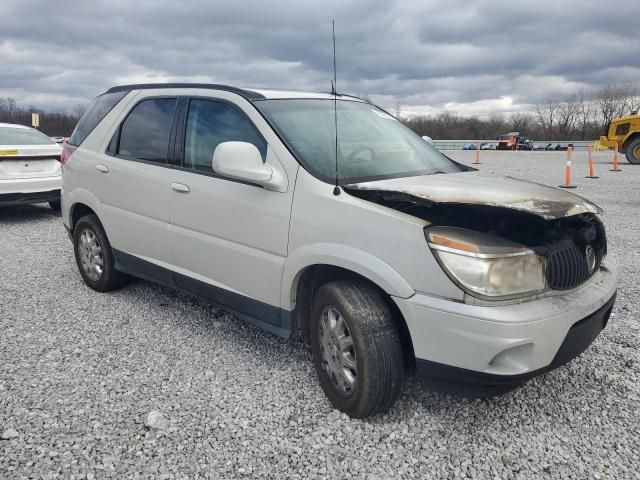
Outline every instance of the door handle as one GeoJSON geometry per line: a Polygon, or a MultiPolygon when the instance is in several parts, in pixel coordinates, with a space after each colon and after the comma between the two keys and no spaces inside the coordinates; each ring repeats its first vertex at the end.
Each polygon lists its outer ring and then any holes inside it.
{"type": "Polygon", "coordinates": [[[95,169],[102,173],[109,173],[109,171],[108,167],[102,164],[96,164],[95,169]]]}
{"type": "Polygon", "coordinates": [[[182,193],[189,193],[190,191],[189,187],[184,184],[175,182],[171,184],[171,187],[174,191],[182,193]]]}

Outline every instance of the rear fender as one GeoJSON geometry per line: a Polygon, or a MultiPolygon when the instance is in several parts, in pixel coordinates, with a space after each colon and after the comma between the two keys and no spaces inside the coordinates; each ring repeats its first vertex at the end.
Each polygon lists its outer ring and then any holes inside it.
{"type": "Polygon", "coordinates": [[[62,201],[62,217],[64,225],[69,228],[73,228],[72,221],[72,217],[74,209],[83,204],[92,209],[98,217],[107,232],[107,227],[104,223],[104,217],[102,213],[102,207],[101,203],[95,195],[87,189],[78,188],[71,191],[63,190],[62,201]]]}

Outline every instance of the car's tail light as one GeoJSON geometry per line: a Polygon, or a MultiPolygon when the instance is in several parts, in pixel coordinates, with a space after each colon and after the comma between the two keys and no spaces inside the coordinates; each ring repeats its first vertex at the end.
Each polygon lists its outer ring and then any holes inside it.
{"type": "Polygon", "coordinates": [[[63,165],[67,162],[69,158],[77,148],[77,147],[71,144],[67,143],[64,143],[62,153],[60,157],[60,163],[63,165]]]}

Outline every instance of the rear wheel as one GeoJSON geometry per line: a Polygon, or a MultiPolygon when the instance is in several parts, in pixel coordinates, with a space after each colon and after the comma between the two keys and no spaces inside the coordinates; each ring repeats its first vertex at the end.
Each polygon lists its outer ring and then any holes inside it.
{"type": "Polygon", "coordinates": [[[627,159],[630,164],[640,164],[640,136],[638,136],[628,144],[626,148],[625,153],[627,159]]]}
{"type": "Polygon", "coordinates": [[[86,215],[81,218],[74,227],[73,238],[75,257],[78,268],[83,279],[88,286],[97,291],[104,292],[120,288],[126,281],[126,275],[116,270],[114,264],[114,259],[112,250],[101,223],[95,215],[86,215]]]}
{"type": "Polygon", "coordinates": [[[315,367],[323,390],[334,407],[355,418],[361,418],[386,411],[394,402],[400,393],[404,379],[403,355],[399,333],[391,312],[378,291],[364,282],[352,281],[338,281],[325,284],[315,293],[311,308],[310,337],[315,367]]]}

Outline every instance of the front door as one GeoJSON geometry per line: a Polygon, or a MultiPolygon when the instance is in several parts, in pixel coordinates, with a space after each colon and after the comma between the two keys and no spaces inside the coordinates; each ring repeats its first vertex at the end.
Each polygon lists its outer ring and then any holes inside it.
{"type": "Polygon", "coordinates": [[[224,100],[192,98],[188,102],[181,132],[177,137],[176,148],[178,165],[171,170],[171,190],[169,224],[171,247],[176,270],[175,280],[178,285],[263,322],[276,326],[280,325],[280,286],[287,246],[293,188],[289,186],[285,192],[269,191],[259,186],[241,182],[220,176],[212,170],[212,156],[217,145],[226,141],[241,141],[253,143],[262,154],[264,161],[282,170],[274,153],[249,117],[239,106],[224,100]]]}

